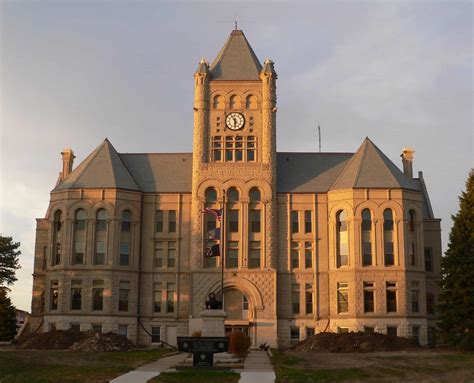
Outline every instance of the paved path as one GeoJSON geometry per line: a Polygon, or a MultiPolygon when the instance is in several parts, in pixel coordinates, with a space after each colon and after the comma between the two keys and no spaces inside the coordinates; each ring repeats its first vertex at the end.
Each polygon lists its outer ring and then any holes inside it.
{"type": "Polygon", "coordinates": [[[267,352],[263,351],[250,351],[245,360],[244,369],[240,373],[240,378],[239,383],[274,383],[275,379],[275,374],[272,366],[269,359],[267,352]]]}
{"type": "Polygon", "coordinates": [[[183,361],[187,358],[188,354],[186,353],[181,353],[161,358],[155,361],[137,368],[136,369],[118,377],[110,381],[110,383],[146,383],[150,379],[157,376],[162,372],[169,369],[172,366],[178,363],[183,361]]]}

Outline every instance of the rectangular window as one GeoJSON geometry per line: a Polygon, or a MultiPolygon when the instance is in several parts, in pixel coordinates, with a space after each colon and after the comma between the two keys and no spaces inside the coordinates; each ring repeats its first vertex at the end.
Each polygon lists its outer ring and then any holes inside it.
{"type": "Polygon", "coordinates": [[[102,324],[92,324],[92,331],[95,333],[102,333],[102,324]]]}
{"type": "Polygon", "coordinates": [[[417,344],[419,344],[419,340],[420,326],[416,325],[414,326],[412,326],[412,337],[416,343],[417,344]]]}
{"type": "Polygon", "coordinates": [[[299,243],[297,242],[292,242],[291,245],[291,268],[294,269],[298,269],[299,267],[299,243]]]}
{"type": "Polygon", "coordinates": [[[59,287],[59,282],[56,280],[50,282],[50,306],[50,310],[53,311],[58,309],[58,305],[59,287]]]}
{"type": "Polygon", "coordinates": [[[151,329],[151,342],[154,343],[160,343],[161,341],[160,331],[160,327],[156,326],[156,328],[154,325],[151,329]]]}
{"type": "Polygon", "coordinates": [[[73,264],[82,264],[84,263],[85,243],[84,241],[80,241],[76,240],[75,242],[74,249],[73,264]]]}
{"type": "Polygon", "coordinates": [[[71,283],[71,310],[81,310],[82,296],[82,281],[80,280],[72,280],[71,283]]]}
{"type": "Polygon", "coordinates": [[[92,299],[93,300],[92,305],[92,310],[94,311],[98,311],[103,310],[103,290],[104,292],[103,284],[104,284],[103,280],[93,280],[92,299]]]}
{"type": "Polygon", "coordinates": [[[417,281],[412,281],[411,300],[411,312],[414,313],[419,313],[419,282],[417,281]]]}
{"type": "Polygon", "coordinates": [[[70,326],[70,330],[76,332],[80,332],[80,324],[75,324],[71,323],[70,326]]]}
{"type": "Polygon", "coordinates": [[[299,222],[298,211],[291,211],[291,233],[299,233],[299,222]]]}
{"type": "Polygon", "coordinates": [[[228,221],[229,227],[229,232],[239,232],[239,211],[237,210],[231,209],[228,211],[228,215],[229,219],[228,221]]]}
{"type": "Polygon", "coordinates": [[[171,233],[175,233],[176,231],[176,211],[174,210],[170,210],[168,213],[168,232],[171,233]]]}
{"type": "Polygon", "coordinates": [[[306,310],[306,314],[313,314],[313,285],[311,284],[305,284],[305,298],[306,310]]]}
{"type": "Polygon", "coordinates": [[[60,263],[61,257],[61,243],[57,242],[54,250],[54,254],[53,265],[57,265],[60,263]]]}
{"type": "Polygon", "coordinates": [[[105,264],[105,242],[103,241],[97,241],[96,243],[95,262],[93,262],[97,265],[101,265],[105,264]]]}
{"type": "Polygon", "coordinates": [[[161,312],[162,302],[162,284],[160,283],[155,283],[154,286],[154,311],[155,313],[159,313],[161,312]]]}
{"type": "Polygon", "coordinates": [[[169,283],[167,284],[167,288],[166,305],[167,313],[171,313],[175,312],[175,300],[176,288],[174,283],[169,283]]]}
{"type": "Polygon", "coordinates": [[[261,211],[252,209],[249,214],[250,218],[250,229],[252,233],[260,233],[261,231],[261,211]]]}
{"type": "Polygon", "coordinates": [[[119,284],[119,301],[118,310],[121,311],[125,311],[125,312],[129,310],[129,304],[130,286],[130,282],[126,281],[120,281],[119,284]]]}
{"type": "Polygon", "coordinates": [[[130,251],[129,244],[128,242],[121,242],[120,245],[120,258],[119,260],[120,266],[128,266],[129,264],[129,255],[130,251]]]}
{"type": "Polygon", "coordinates": [[[396,282],[386,282],[386,297],[387,313],[392,313],[397,312],[397,291],[396,282]]]}
{"type": "Polygon", "coordinates": [[[226,256],[226,267],[229,268],[237,268],[238,266],[239,241],[229,241],[226,256]]]}
{"type": "Polygon", "coordinates": [[[164,250],[163,245],[164,245],[163,241],[159,241],[155,243],[155,267],[158,268],[162,268],[163,266],[164,250]]]}
{"type": "Polygon", "coordinates": [[[300,314],[300,285],[298,284],[292,284],[292,313],[295,314],[300,314]]]}
{"type": "Polygon", "coordinates": [[[347,333],[349,332],[349,328],[347,327],[337,327],[337,333],[347,333]]]}
{"type": "Polygon", "coordinates": [[[290,338],[291,344],[295,344],[299,342],[300,340],[300,334],[299,327],[290,327],[290,338]]]}
{"type": "Polygon", "coordinates": [[[425,265],[425,271],[430,272],[434,271],[433,270],[433,249],[430,247],[428,247],[424,249],[425,265]]]}
{"type": "Polygon", "coordinates": [[[164,211],[162,210],[157,210],[156,213],[156,223],[155,228],[157,233],[163,233],[164,229],[164,211]]]}
{"type": "Polygon", "coordinates": [[[168,248],[167,267],[170,268],[174,268],[176,263],[176,243],[175,241],[171,241],[169,242],[168,243],[168,248]]]}
{"type": "Polygon", "coordinates": [[[221,136],[213,136],[212,141],[212,146],[213,160],[216,161],[222,161],[222,143],[221,136]]]}
{"type": "Polygon", "coordinates": [[[393,224],[390,225],[391,221],[389,222],[384,222],[384,256],[385,266],[393,266],[394,264],[394,253],[393,230],[393,224]],[[391,230],[388,228],[392,228],[391,230]]]}
{"type": "Polygon", "coordinates": [[[215,229],[216,227],[216,217],[213,215],[209,214],[205,214],[206,227],[206,231],[208,232],[215,229]]]}
{"type": "Polygon", "coordinates": [[[312,268],[313,266],[313,257],[312,242],[305,242],[305,268],[308,269],[312,268]]]}
{"type": "Polygon", "coordinates": [[[338,313],[348,313],[348,283],[337,283],[337,309],[338,313]]]}
{"type": "Polygon", "coordinates": [[[122,336],[127,337],[128,335],[128,325],[124,324],[119,324],[117,333],[122,336]]]}
{"type": "Polygon", "coordinates": [[[249,267],[252,268],[260,268],[261,260],[261,245],[260,241],[251,241],[250,244],[250,252],[249,267]]]}
{"type": "Polygon", "coordinates": [[[364,297],[364,313],[372,313],[375,311],[374,308],[374,292],[375,294],[374,287],[374,283],[372,282],[364,282],[363,285],[364,293],[363,291],[364,297]]]}
{"type": "Polygon", "coordinates": [[[387,326],[387,335],[392,336],[397,336],[397,326],[387,326]]]}
{"type": "Polygon", "coordinates": [[[304,214],[305,220],[305,233],[311,233],[312,231],[312,213],[310,210],[306,210],[304,214]]]}
{"type": "Polygon", "coordinates": [[[367,333],[373,333],[375,332],[375,328],[372,326],[364,326],[364,332],[367,333]]]}
{"type": "Polygon", "coordinates": [[[306,336],[307,338],[315,335],[315,328],[311,327],[307,327],[306,330],[306,336]]]}

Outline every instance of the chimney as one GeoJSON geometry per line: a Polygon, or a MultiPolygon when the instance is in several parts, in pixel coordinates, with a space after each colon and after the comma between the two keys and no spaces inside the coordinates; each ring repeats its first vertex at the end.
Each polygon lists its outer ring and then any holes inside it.
{"type": "Polygon", "coordinates": [[[401,155],[402,159],[403,167],[403,171],[405,175],[411,179],[413,178],[413,159],[415,151],[413,148],[405,147],[401,155]]]}
{"type": "Polygon", "coordinates": [[[61,181],[65,179],[72,171],[74,158],[75,158],[73,151],[69,148],[65,148],[62,153],[61,151],[63,165],[62,170],[62,172],[60,176],[61,181]]]}

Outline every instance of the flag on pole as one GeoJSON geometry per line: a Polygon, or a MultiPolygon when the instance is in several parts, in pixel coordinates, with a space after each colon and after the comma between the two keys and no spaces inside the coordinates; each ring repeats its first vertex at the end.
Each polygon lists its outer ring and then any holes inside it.
{"type": "Polygon", "coordinates": [[[214,228],[216,229],[209,230],[208,233],[208,240],[220,240],[220,228],[214,228]]]}
{"type": "Polygon", "coordinates": [[[201,213],[210,214],[216,217],[217,221],[219,221],[220,223],[221,219],[223,210],[222,209],[218,209],[204,208],[203,212],[201,213]]]}
{"type": "Polygon", "coordinates": [[[213,257],[217,257],[220,256],[220,245],[216,244],[206,249],[205,256],[209,258],[213,257]]]}

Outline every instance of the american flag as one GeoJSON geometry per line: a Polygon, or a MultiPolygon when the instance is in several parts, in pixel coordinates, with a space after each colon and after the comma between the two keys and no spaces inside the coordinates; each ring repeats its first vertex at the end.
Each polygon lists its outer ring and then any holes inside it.
{"type": "Polygon", "coordinates": [[[204,209],[202,212],[203,213],[210,214],[216,217],[217,221],[221,222],[222,212],[223,212],[222,209],[216,210],[218,209],[205,208],[204,209]]]}

